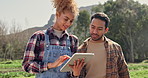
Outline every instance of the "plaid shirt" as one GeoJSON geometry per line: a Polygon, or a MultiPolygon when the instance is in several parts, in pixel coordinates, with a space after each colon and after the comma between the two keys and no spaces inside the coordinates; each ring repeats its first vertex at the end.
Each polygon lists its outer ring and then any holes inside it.
{"type": "MultiPolygon", "coordinates": [[[[38,31],[36,32],[35,32],[29,40],[27,44],[26,49],[24,55],[23,61],[22,63],[22,67],[26,72],[33,73],[38,73],[48,70],[47,67],[47,63],[42,62],[44,55],[44,51],[45,39],[45,35],[43,31],[38,31]]],[[[75,53],[77,51],[78,43],[78,39],[77,37],[73,35],[70,35],[66,32],[68,31],[63,31],[61,38],[58,38],[54,33],[54,31],[52,27],[47,29],[47,34],[51,37],[49,38],[50,44],[51,45],[56,45],[65,46],[66,44],[66,40],[69,35],[70,39],[71,45],[70,47],[72,52],[75,53]]]]}
{"type": "MultiPolygon", "coordinates": [[[[123,52],[122,51],[122,47],[121,49],[120,45],[105,37],[105,41],[104,44],[107,55],[107,59],[106,70],[106,78],[130,78],[128,69],[127,64],[124,58],[123,52]]],[[[86,53],[87,51],[88,41],[91,39],[89,38],[87,39],[86,39],[82,45],[78,48],[78,52],[82,53],[86,53]]],[[[87,74],[86,65],[85,65],[82,70],[79,78],[85,78],[86,74],[87,74]]]]}

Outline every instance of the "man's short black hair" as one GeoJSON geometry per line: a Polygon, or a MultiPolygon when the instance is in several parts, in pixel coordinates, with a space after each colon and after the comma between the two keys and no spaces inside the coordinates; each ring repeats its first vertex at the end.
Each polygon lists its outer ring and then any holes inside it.
{"type": "Polygon", "coordinates": [[[92,22],[93,18],[99,19],[103,21],[105,21],[105,28],[107,28],[109,24],[110,20],[109,18],[105,13],[101,12],[98,12],[94,14],[91,16],[91,20],[92,22]]]}

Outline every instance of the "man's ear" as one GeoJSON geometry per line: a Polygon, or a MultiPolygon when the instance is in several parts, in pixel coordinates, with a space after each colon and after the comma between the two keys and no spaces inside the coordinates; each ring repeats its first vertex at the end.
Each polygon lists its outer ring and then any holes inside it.
{"type": "Polygon", "coordinates": [[[108,26],[105,30],[105,32],[106,34],[109,30],[108,26]]]}

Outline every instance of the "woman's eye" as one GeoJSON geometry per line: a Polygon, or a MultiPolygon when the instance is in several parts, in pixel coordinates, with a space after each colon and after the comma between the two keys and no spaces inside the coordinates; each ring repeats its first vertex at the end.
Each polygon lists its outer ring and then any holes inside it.
{"type": "Polygon", "coordinates": [[[68,21],[68,19],[65,19],[65,21],[68,21]]]}
{"type": "Polygon", "coordinates": [[[73,23],[73,21],[69,21],[72,23],[73,23]]]}

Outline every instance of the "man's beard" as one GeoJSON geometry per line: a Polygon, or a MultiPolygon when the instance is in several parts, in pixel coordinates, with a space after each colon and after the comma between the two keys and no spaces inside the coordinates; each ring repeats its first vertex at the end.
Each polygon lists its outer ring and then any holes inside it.
{"type": "MultiPolygon", "coordinates": [[[[91,37],[93,41],[97,41],[102,39],[103,35],[102,36],[97,38],[98,39],[93,39],[92,36],[91,37]]],[[[98,36],[100,35],[94,34],[90,34],[92,35],[96,35],[98,36]]]]}

